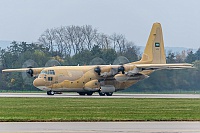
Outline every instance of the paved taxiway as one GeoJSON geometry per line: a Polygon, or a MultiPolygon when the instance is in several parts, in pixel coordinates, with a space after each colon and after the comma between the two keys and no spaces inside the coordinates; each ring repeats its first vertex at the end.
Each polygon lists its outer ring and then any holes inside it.
{"type": "Polygon", "coordinates": [[[0,123],[0,132],[3,133],[8,133],[6,132],[13,133],[34,133],[38,132],[47,133],[65,133],[63,132],[72,133],[114,133],[118,132],[123,133],[175,133],[199,133],[200,131],[200,122],[56,122],[58,123],[52,122],[42,123],[38,122],[28,123],[30,122],[24,123],[18,122],[12,123],[14,122],[9,122],[7,123],[0,123]]]}
{"type": "Polygon", "coordinates": [[[70,93],[56,94],[52,96],[46,95],[46,93],[0,93],[0,97],[44,97],[57,98],[61,97],[59,98],[200,98],[200,94],[124,94],[114,93],[113,96],[100,96],[96,93],[91,96],[79,96],[78,93],[70,93]]]}

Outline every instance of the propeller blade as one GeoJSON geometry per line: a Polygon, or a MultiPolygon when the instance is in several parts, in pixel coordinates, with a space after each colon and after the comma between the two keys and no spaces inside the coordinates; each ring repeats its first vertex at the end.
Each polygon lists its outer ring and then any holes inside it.
{"type": "Polygon", "coordinates": [[[89,64],[90,65],[106,65],[106,62],[101,58],[97,57],[93,59],[92,59],[89,64]]]}
{"type": "Polygon", "coordinates": [[[50,67],[57,66],[61,66],[60,62],[54,59],[50,59],[52,60],[47,61],[45,65],[45,67],[50,67]]]}
{"type": "Polygon", "coordinates": [[[125,56],[120,56],[118,57],[114,60],[113,65],[121,65],[126,64],[130,62],[125,56]]]}
{"type": "Polygon", "coordinates": [[[34,73],[33,70],[33,68],[37,68],[38,66],[36,62],[30,59],[26,61],[25,61],[22,66],[22,68],[27,69],[25,72],[22,72],[22,76],[24,83],[28,85],[32,85],[32,83],[34,79],[32,78],[34,73]]]}

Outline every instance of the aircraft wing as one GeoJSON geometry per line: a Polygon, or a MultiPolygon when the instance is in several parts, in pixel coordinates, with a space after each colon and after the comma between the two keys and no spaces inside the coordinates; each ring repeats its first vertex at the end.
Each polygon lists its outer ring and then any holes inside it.
{"type": "Polygon", "coordinates": [[[25,72],[31,69],[31,70],[36,71],[41,71],[45,68],[43,67],[39,68],[25,68],[11,69],[5,69],[1,71],[4,72],[25,72]]]}
{"type": "Polygon", "coordinates": [[[31,68],[21,68],[19,69],[5,69],[1,71],[3,72],[25,72],[29,70],[31,68]]]}
{"type": "Polygon", "coordinates": [[[134,65],[138,68],[140,68],[144,70],[151,70],[166,69],[183,69],[190,68],[194,68],[192,64],[184,63],[182,64],[136,64],[134,65]]]}
{"type": "Polygon", "coordinates": [[[111,77],[116,75],[120,73],[118,72],[122,72],[122,74],[126,74],[130,76],[132,76],[138,73],[139,73],[144,70],[154,70],[171,69],[179,69],[194,68],[192,64],[184,63],[180,64],[132,64],[118,65],[103,66],[99,66],[94,69],[96,73],[97,72],[101,77],[111,77]]]}
{"type": "Polygon", "coordinates": [[[30,74],[31,78],[32,77],[39,74],[44,68],[20,68],[18,69],[5,69],[1,71],[4,72],[26,72],[26,73],[30,74]]]}

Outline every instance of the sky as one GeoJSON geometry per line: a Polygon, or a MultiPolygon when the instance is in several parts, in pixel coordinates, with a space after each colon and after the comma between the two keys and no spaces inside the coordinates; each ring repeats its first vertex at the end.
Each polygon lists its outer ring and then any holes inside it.
{"type": "Polygon", "coordinates": [[[163,32],[165,46],[170,47],[183,47],[196,49],[200,47],[200,0],[0,0],[0,40],[15,41],[37,42],[39,37],[45,30],[62,26],[76,25],[80,26],[85,25],[91,25],[100,32],[110,35],[114,33],[123,34],[128,40],[133,42],[139,46],[145,46],[153,23],[157,22],[161,23],[163,32]]]}

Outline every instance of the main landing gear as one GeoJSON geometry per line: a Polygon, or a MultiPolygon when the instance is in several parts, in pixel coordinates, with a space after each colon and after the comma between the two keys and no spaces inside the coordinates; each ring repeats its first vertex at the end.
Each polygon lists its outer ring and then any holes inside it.
{"type": "MultiPolygon", "coordinates": [[[[112,96],[113,92],[99,92],[100,97],[101,96],[106,96],[104,95],[111,96],[112,96]]],[[[87,95],[90,96],[94,93],[92,92],[79,92],[79,95],[83,96],[87,95]]],[[[47,91],[47,95],[61,94],[63,93],[59,93],[52,91],[47,91]]]]}
{"type": "Polygon", "coordinates": [[[94,93],[92,92],[86,92],[88,93],[84,92],[79,92],[79,95],[83,96],[87,94],[89,96],[90,96],[94,93]]]}
{"type": "MultiPolygon", "coordinates": [[[[104,95],[111,96],[112,96],[113,92],[99,92],[100,97],[101,96],[106,96],[104,95]]],[[[86,95],[90,96],[94,93],[92,92],[86,92],[88,93],[84,92],[79,92],[79,95],[84,96],[86,95]]]]}
{"type": "Polygon", "coordinates": [[[113,92],[99,92],[100,97],[101,96],[106,96],[104,95],[111,96],[112,96],[113,92]]]}

